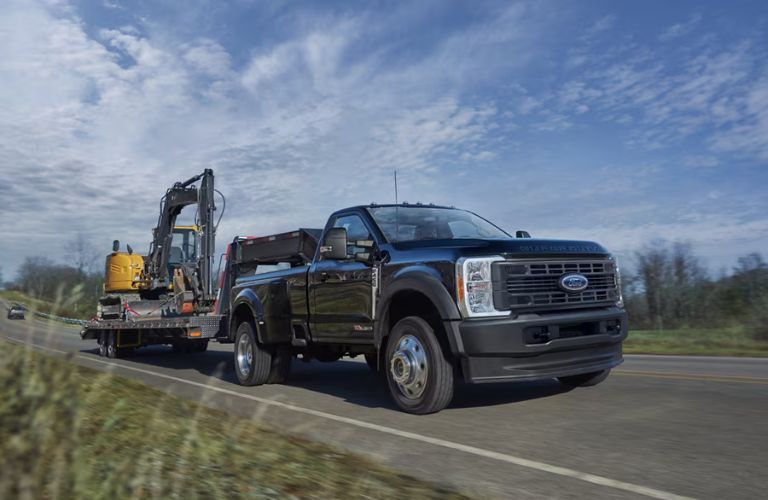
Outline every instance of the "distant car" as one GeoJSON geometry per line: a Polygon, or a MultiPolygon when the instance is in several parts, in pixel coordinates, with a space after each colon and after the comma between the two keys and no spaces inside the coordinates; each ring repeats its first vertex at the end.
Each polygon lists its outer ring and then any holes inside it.
{"type": "Polygon", "coordinates": [[[25,308],[20,305],[13,305],[8,309],[7,318],[10,319],[18,319],[25,320],[25,308]]]}

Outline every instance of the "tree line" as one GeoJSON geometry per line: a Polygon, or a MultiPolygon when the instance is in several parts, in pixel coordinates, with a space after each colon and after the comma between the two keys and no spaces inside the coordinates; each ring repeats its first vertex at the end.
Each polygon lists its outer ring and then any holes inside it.
{"type": "Polygon", "coordinates": [[[55,305],[55,310],[58,315],[76,318],[89,318],[95,315],[98,298],[103,295],[103,286],[104,280],[103,269],[105,254],[103,255],[91,246],[83,235],[79,234],[63,246],[66,263],[58,263],[46,257],[36,256],[27,257],[19,268],[14,281],[6,284],[6,288],[17,291],[55,305]]]}
{"type": "Polygon", "coordinates": [[[756,338],[768,340],[768,265],[760,253],[755,252],[739,257],[730,272],[722,272],[716,277],[711,276],[689,243],[656,241],[634,253],[632,271],[622,273],[622,287],[632,329],[717,328],[738,325],[747,327],[756,338]]]}

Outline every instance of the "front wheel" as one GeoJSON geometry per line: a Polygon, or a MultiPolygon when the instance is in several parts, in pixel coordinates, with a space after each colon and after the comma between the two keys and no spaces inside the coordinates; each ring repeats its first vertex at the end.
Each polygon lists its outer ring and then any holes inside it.
{"type": "Polygon", "coordinates": [[[271,353],[258,343],[252,324],[246,321],[239,324],[236,334],[235,347],[234,351],[235,371],[238,380],[241,385],[248,386],[261,385],[267,382],[269,378],[272,361],[271,353]]]}
{"type": "Polygon", "coordinates": [[[432,327],[420,317],[410,316],[399,321],[391,331],[388,339],[384,366],[389,390],[395,402],[402,411],[415,414],[427,414],[440,411],[448,405],[453,397],[454,383],[454,375],[448,352],[444,352],[432,327]]]}
{"type": "Polygon", "coordinates": [[[604,381],[610,373],[610,368],[605,370],[570,376],[558,377],[558,381],[562,384],[568,387],[587,387],[596,385],[604,381]]]}

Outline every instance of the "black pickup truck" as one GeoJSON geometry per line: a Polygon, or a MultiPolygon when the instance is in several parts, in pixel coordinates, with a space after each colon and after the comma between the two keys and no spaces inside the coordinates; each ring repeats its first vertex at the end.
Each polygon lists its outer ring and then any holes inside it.
{"type": "Polygon", "coordinates": [[[364,355],[367,365],[384,375],[394,401],[403,411],[420,414],[440,411],[452,400],[455,377],[474,383],[555,378],[569,387],[599,384],[622,359],[622,341],[627,337],[627,317],[623,308],[617,263],[605,249],[594,242],[533,239],[520,230],[515,238],[474,213],[450,207],[404,204],[357,206],[332,213],[324,230],[305,229],[268,237],[234,240],[222,290],[232,290],[218,306],[229,311],[225,332],[235,345],[235,371],[240,384],[255,385],[285,381],[292,358],[334,361],[344,356],[364,355]]]}

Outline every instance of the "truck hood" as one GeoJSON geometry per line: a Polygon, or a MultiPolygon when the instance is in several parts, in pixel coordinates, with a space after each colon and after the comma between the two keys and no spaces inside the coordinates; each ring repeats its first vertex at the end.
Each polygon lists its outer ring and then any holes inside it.
{"type": "Polygon", "coordinates": [[[534,256],[573,255],[606,256],[610,253],[601,245],[592,241],[570,240],[521,238],[522,239],[487,240],[469,239],[432,240],[403,242],[392,244],[398,250],[437,248],[452,249],[462,254],[473,255],[534,256]]]}

